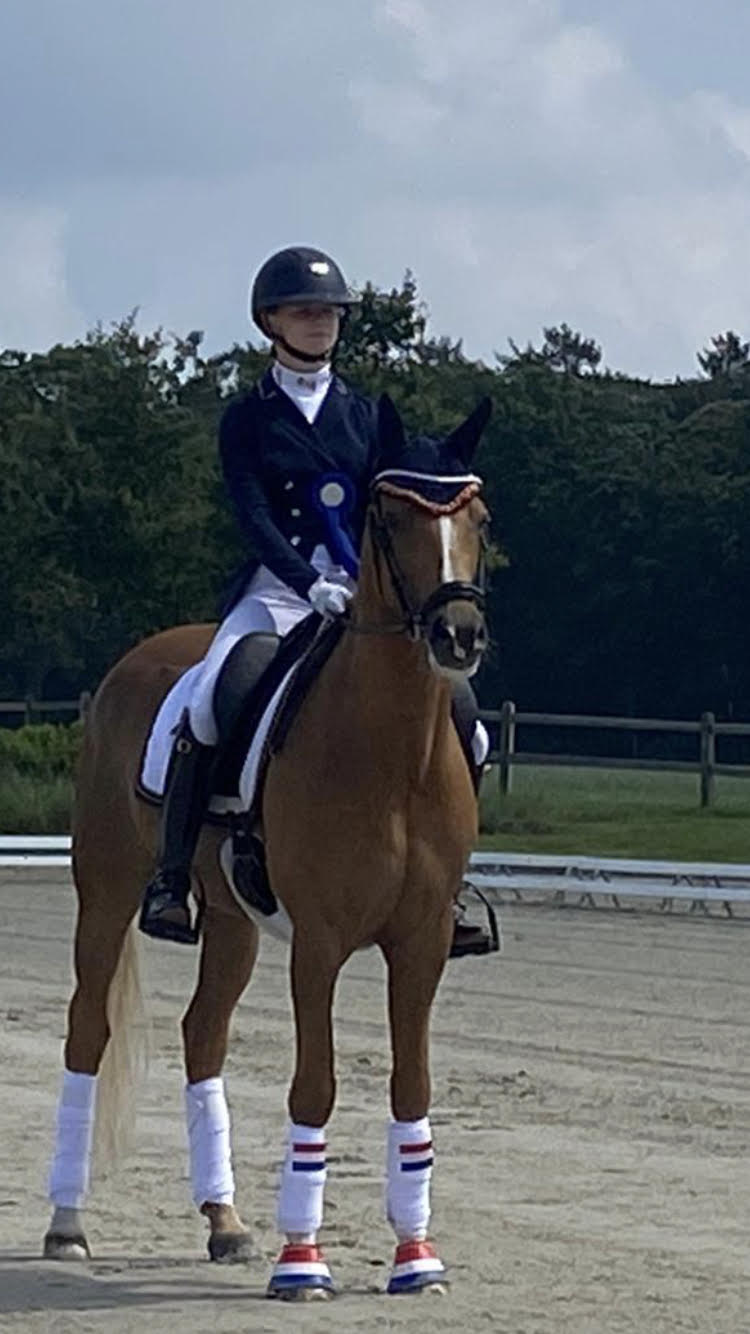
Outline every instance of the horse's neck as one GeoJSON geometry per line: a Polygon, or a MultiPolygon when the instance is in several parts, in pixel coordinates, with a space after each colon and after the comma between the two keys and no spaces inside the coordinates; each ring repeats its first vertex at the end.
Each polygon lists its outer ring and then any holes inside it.
{"type": "Polygon", "coordinates": [[[354,622],[365,627],[365,633],[350,632],[345,635],[336,656],[338,669],[336,673],[339,707],[346,698],[349,726],[364,735],[368,746],[380,753],[387,753],[395,765],[404,760],[412,774],[418,776],[426,772],[450,725],[451,693],[449,683],[430,669],[424,644],[388,630],[401,615],[398,609],[385,601],[369,568],[360,579],[354,610],[354,622]],[[376,633],[377,626],[384,626],[384,633],[376,633]]]}

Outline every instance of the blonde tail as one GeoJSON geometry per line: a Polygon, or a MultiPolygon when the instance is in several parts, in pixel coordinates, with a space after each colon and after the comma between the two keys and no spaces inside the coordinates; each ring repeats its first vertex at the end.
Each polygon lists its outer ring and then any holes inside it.
{"type": "Polygon", "coordinates": [[[126,935],[118,964],[109,989],[107,1004],[107,1014],[110,1036],[99,1073],[94,1141],[94,1157],[96,1176],[103,1175],[123,1158],[133,1144],[138,1090],[147,1069],[150,1030],[146,1014],[140,980],[138,937],[135,926],[131,925],[126,935]]]}

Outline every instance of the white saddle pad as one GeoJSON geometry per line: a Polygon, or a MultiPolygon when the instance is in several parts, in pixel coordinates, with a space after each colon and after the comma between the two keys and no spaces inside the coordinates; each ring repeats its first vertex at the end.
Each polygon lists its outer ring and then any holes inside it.
{"type": "MultiPolygon", "coordinates": [[[[154,718],[145,749],[140,778],[141,785],[148,794],[159,798],[163,796],[167,771],[176,729],[185,707],[189,709],[193,686],[203,664],[199,662],[186,671],[176,682],[163,701],[154,718]]],[[[262,717],[251,743],[240,776],[239,785],[239,797],[229,798],[220,796],[211,798],[210,809],[217,813],[249,811],[254,798],[260,761],[265,743],[281,698],[297,666],[295,663],[281,681],[262,717]]]]}

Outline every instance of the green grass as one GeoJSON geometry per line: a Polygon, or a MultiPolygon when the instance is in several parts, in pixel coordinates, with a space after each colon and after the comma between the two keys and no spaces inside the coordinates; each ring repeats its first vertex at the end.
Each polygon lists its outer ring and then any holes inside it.
{"type": "MultiPolygon", "coordinates": [[[[495,771],[485,777],[481,799],[482,833],[479,846],[489,849],[710,861],[750,862],[750,780],[720,777],[716,781],[716,801],[710,810],[699,809],[698,776],[649,772],[547,767],[518,767],[513,773],[511,794],[500,800],[495,771]]],[[[32,775],[7,764],[0,766],[0,833],[64,833],[70,829],[71,780],[63,774],[32,775]]]]}
{"type": "Polygon", "coordinates": [[[515,768],[512,775],[512,791],[504,799],[498,795],[496,770],[485,776],[481,797],[481,848],[503,850],[710,861],[750,861],[750,780],[717,777],[714,806],[700,810],[698,776],[634,771],[531,766],[515,768]]]}
{"type": "Polygon", "coordinates": [[[70,829],[72,790],[71,780],[63,775],[54,775],[42,779],[4,767],[0,772],[0,834],[54,834],[67,833],[70,829]]]}

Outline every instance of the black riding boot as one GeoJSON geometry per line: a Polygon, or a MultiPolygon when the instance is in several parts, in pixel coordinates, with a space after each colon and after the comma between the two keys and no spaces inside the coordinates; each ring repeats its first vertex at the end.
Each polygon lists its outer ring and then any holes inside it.
{"type": "MultiPolygon", "coordinates": [[[[473,752],[472,744],[478,713],[478,705],[470,682],[465,679],[453,684],[452,715],[469,769],[476,794],[478,795],[481,778],[481,766],[477,766],[473,752]]],[[[498,948],[496,931],[489,933],[480,926],[463,921],[464,909],[457,899],[454,905],[454,933],[449,957],[456,958],[471,954],[484,954],[493,952],[498,948]]]]}
{"type": "Polygon", "coordinates": [[[216,751],[214,747],[203,745],[196,740],[189,725],[188,715],[184,712],[176,734],[166,780],[156,873],[146,887],[138,926],[144,933],[153,937],[188,944],[197,944],[200,929],[192,920],[189,906],[190,870],[210,792],[211,779],[216,751]]]}

